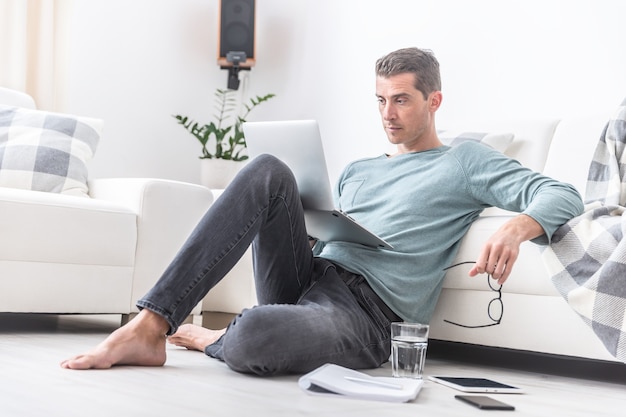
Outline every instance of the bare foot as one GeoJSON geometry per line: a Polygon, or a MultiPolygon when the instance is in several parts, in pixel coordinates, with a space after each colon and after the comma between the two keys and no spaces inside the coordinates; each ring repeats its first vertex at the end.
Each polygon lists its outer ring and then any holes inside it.
{"type": "Polygon", "coordinates": [[[169,343],[192,350],[204,351],[205,347],[215,342],[225,333],[226,329],[214,330],[191,324],[184,324],[178,328],[178,330],[172,335],[168,337],[169,343]]]}
{"type": "Polygon", "coordinates": [[[61,367],[68,369],[106,369],[116,365],[162,366],[166,359],[165,343],[167,339],[165,335],[169,327],[166,321],[160,316],[148,310],[144,309],[132,320],[124,326],[116,330],[94,349],[86,354],[79,355],[61,362],[61,367]]]}

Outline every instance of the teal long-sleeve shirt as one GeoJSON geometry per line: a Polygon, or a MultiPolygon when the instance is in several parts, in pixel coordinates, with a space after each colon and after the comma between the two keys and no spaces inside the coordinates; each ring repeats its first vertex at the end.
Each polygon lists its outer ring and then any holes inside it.
{"type": "Polygon", "coordinates": [[[382,300],[406,321],[429,323],[441,289],[445,267],[449,266],[457,253],[461,240],[473,222],[485,208],[493,206],[529,215],[543,227],[545,235],[536,239],[535,243],[546,244],[556,229],[570,219],[582,213],[583,205],[580,195],[573,187],[527,169],[517,162],[486,146],[471,142],[466,142],[454,147],[444,146],[421,152],[363,159],[349,164],[342,173],[335,188],[335,202],[339,208],[392,245],[394,250],[376,249],[346,242],[321,242],[315,249],[316,255],[330,260],[353,272],[363,275],[382,300]]]}

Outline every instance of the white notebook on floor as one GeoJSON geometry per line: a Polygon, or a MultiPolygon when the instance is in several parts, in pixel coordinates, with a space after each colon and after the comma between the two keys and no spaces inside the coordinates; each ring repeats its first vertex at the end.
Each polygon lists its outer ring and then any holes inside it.
{"type": "Polygon", "coordinates": [[[415,399],[422,387],[423,383],[421,379],[396,378],[392,377],[374,377],[367,374],[332,364],[326,364],[299,378],[298,384],[307,394],[316,395],[324,395],[341,396],[369,400],[396,402],[406,402],[415,399]]]}

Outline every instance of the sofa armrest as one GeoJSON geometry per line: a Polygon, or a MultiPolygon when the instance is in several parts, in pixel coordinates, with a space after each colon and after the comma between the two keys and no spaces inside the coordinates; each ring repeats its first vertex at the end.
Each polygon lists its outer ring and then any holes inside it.
{"type": "Polygon", "coordinates": [[[213,195],[209,189],[199,185],[163,179],[123,178],[89,180],[90,197],[118,203],[127,207],[137,213],[137,242],[131,301],[131,311],[136,311],[135,302],[151,288],[164,271],[213,201],[213,195]]]}

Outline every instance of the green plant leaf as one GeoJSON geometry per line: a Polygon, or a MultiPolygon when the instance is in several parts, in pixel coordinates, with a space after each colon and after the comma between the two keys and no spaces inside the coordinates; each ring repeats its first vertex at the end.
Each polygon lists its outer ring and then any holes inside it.
{"type": "Polygon", "coordinates": [[[182,115],[173,115],[182,126],[201,143],[201,159],[212,158],[231,159],[235,161],[242,161],[247,160],[248,156],[242,153],[247,147],[243,131],[241,127],[252,110],[261,104],[273,98],[276,94],[268,94],[251,98],[247,102],[242,102],[242,114],[235,114],[239,102],[237,90],[230,90],[216,89],[214,93],[214,110],[213,121],[202,125],[182,115]],[[213,153],[209,149],[214,149],[213,153]]]}

